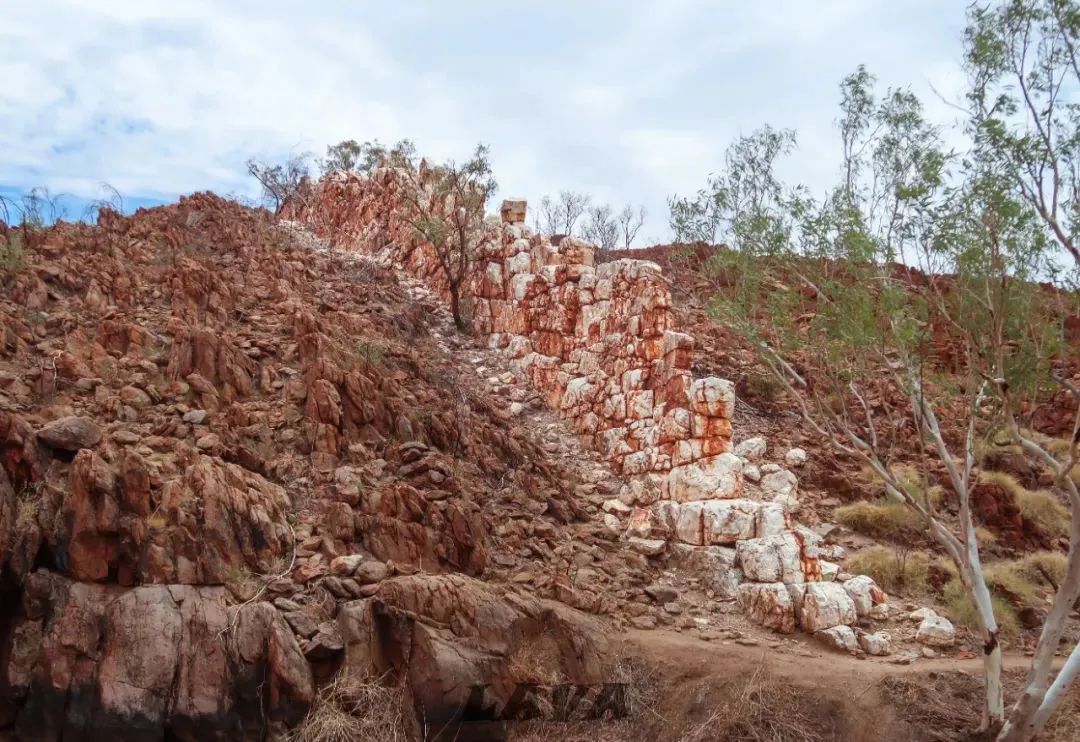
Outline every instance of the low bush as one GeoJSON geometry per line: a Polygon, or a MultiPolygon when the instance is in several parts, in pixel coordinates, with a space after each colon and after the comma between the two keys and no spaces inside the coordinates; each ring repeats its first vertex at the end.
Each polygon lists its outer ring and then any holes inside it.
{"type": "Polygon", "coordinates": [[[930,554],[920,550],[910,551],[882,546],[872,546],[849,555],[845,561],[846,571],[856,574],[864,574],[873,578],[878,585],[888,593],[903,594],[918,594],[926,592],[930,589],[929,584],[930,567],[933,560],[930,554]]]}
{"type": "MultiPolygon", "coordinates": [[[[958,578],[954,578],[944,586],[943,599],[953,620],[973,632],[979,632],[978,616],[973,603],[967,591],[958,578]]],[[[992,605],[999,629],[999,636],[1006,640],[1018,636],[1020,623],[1016,610],[1007,598],[992,593],[992,605]]]]}
{"type": "Polygon", "coordinates": [[[896,541],[911,542],[921,540],[925,531],[925,526],[919,517],[899,502],[889,501],[878,503],[861,501],[838,507],[834,511],[834,520],[856,532],[872,538],[896,541]]]}

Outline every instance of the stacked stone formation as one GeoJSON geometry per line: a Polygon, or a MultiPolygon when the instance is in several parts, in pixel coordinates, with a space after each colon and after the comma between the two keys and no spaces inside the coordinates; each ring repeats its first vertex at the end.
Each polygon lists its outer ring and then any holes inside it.
{"type": "MultiPolygon", "coordinates": [[[[693,337],[674,330],[670,288],[658,264],[626,259],[595,265],[595,248],[572,237],[553,239],[533,234],[525,225],[527,205],[523,199],[507,199],[500,208],[501,224],[489,224],[464,291],[473,308],[473,330],[515,358],[515,369],[624,476],[636,478],[622,504],[630,507],[627,534],[638,538],[662,533],[685,549],[697,549],[727,572],[721,580],[754,622],[789,634],[801,627],[837,648],[878,654],[889,645],[887,635],[853,631],[850,626],[887,600],[868,576],[834,583],[838,569],[820,559],[820,539],[808,530],[792,526],[791,511],[797,508],[797,478],[788,470],[769,464],[757,469],[765,441],[740,456],[732,452],[732,420],[735,396],[731,382],[716,377],[692,378],[693,337]],[[744,492],[744,471],[757,480],[771,501],[749,497],[744,492]]],[[[399,215],[399,173],[386,167],[367,179],[341,174],[324,180],[317,195],[293,215],[332,237],[382,249],[387,258],[446,295],[446,281],[433,247],[418,240],[399,215]]]]}

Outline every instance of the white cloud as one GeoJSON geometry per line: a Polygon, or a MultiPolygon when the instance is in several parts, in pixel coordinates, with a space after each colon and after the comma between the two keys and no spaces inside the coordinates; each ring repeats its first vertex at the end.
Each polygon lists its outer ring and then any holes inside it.
{"type": "Polygon", "coordinates": [[[0,186],[45,187],[91,196],[105,180],[128,195],[168,197],[199,189],[252,193],[242,162],[249,156],[277,157],[291,151],[316,151],[343,138],[415,139],[423,152],[436,157],[464,156],[478,140],[489,143],[503,191],[533,198],[568,186],[617,203],[644,202],[651,213],[644,235],[666,236],[665,197],[694,189],[718,166],[727,142],[765,122],[798,129],[803,147],[789,165],[793,176],[819,185],[836,171],[832,131],[839,78],[863,61],[888,84],[910,84],[927,97],[932,114],[948,119],[949,107],[931,100],[930,84],[947,95],[956,95],[963,7],[931,0],[832,0],[755,3],[698,0],[523,4],[461,2],[360,3],[338,0],[302,6],[282,0],[190,0],[182,3],[151,0],[40,0],[4,10],[0,47],[0,186]]]}

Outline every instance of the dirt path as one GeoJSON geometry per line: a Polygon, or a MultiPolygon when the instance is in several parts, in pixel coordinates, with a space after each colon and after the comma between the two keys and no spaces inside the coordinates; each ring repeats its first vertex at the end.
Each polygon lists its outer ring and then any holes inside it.
{"type": "MultiPolygon", "coordinates": [[[[834,684],[838,679],[845,678],[860,682],[873,681],[892,675],[958,671],[974,674],[982,671],[982,659],[976,656],[921,658],[906,664],[898,664],[887,658],[868,657],[864,659],[826,650],[809,636],[798,635],[793,643],[797,648],[786,647],[779,650],[763,645],[746,646],[735,641],[706,642],[695,636],[669,631],[631,631],[624,634],[625,646],[624,651],[637,653],[659,664],[681,668],[686,674],[705,676],[721,673],[725,675],[752,666],[767,664],[770,669],[786,677],[803,681],[827,681],[834,684]]],[[[1026,669],[1032,659],[1022,654],[1005,654],[1004,669],[1026,669]]],[[[1060,667],[1064,658],[1055,660],[1055,666],[1060,667]]]]}

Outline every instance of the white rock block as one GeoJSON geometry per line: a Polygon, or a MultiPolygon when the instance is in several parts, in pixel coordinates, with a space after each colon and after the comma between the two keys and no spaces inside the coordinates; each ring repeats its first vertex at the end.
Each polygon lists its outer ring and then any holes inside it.
{"type": "Polygon", "coordinates": [[[869,615],[874,605],[887,602],[887,596],[876,584],[873,579],[865,575],[858,575],[844,582],[843,586],[853,601],[859,617],[865,617],[869,615]]]}
{"type": "Polygon", "coordinates": [[[757,519],[760,503],[748,500],[706,500],[680,504],[674,530],[678,539],[685,543],[697,545],[721,545],[734,544],[745,539],[753,538],[757,524],[757,519]]]}
{"type": "Polygon", "coordinates": [[[726,499],[736,498],[742,491],[742,463],[732,454],[725,453],[689,464],[673,467],[668,475],[668,489],[671,499],[680,502],[721,498],[726,499]]]}
{"type": "Polygon", "coordinates": [[[878,656],[886,656],[890,654],[892,650],[891,645],[891,636],[886,632],[882,631],[871,633],[859,629],[855,629],[856,637],[860,648],[869,655],[878,656]]]}
{"type": "Polygon", "coordinates": [[[762,537],[780,535],[791,528],[791,520],[782,505],[775,503],[762,503],[759,508],[755,533],[755,537],[762,537]]]}
{"type": "Polygon", "coordinates": [[[817,579],[820,569],[816,555],[806,548],[806,544],[800,535],[790,532],[777,535],[751,539],[739,542],[736,546],[738,560],[748,580],[761,582],[801,583],[807,581],[808,567],[811,579],[817,579]]]}
{"type": "Polygon", "coordinates": [[[801,448],[791,448],[785,455],[785,462],[788,466],[797,468],[805,464],[807,460],[807,454],[805,450],[801,448]]]}
{"type": "Polygon", "coordinates": [[[745,460],[747,463],[755,463],[760,462],[765,455],[767,450],[767,442],[765,438],[759,436],[746,439],[737,444],[734,449],[734,454],[745,460]]]}
{"type": "Polygon", "coordinates": [[[853,624],[858,619],[854,604],[841,584],[819,582],[807,584],[803,604],[801,620],[803,628],[809,633],[813,633],[836,626],[853,624]]]}
{"type": "Polygon", "coordinates": [[[780,496],[795,497],[798,489],[798,481],[796,476],[791,472],[785,469],[778,469],[780,470],[765,474],[762,478],[760,485],[767,497],[772,498],[780,496]]]}
{"type": "Polygon", "coordinates": [[[851,653],[856,653],[859,649],[858,641],[855,633],[851,627],[844,625],[839,625],[824,629],[814,632],[815,638],[830,648],[839,651],[851,653]]]}
{"type": "Polygon", "coordinates": [[[733,417],[735,398],[734,386],[730,381],[716,377],[707,377],[691,381],[689,392],[691,410],[696,413],[729,419],[733,417]]]}
{"type": "Polygon", "coordinates": [[[916,632],[916,640],[925,645],[938,648],[947,648],[954,645],[956,638],[956,629],[948,619],[937,615],[929,615],[922,620],[916,632]]]}

